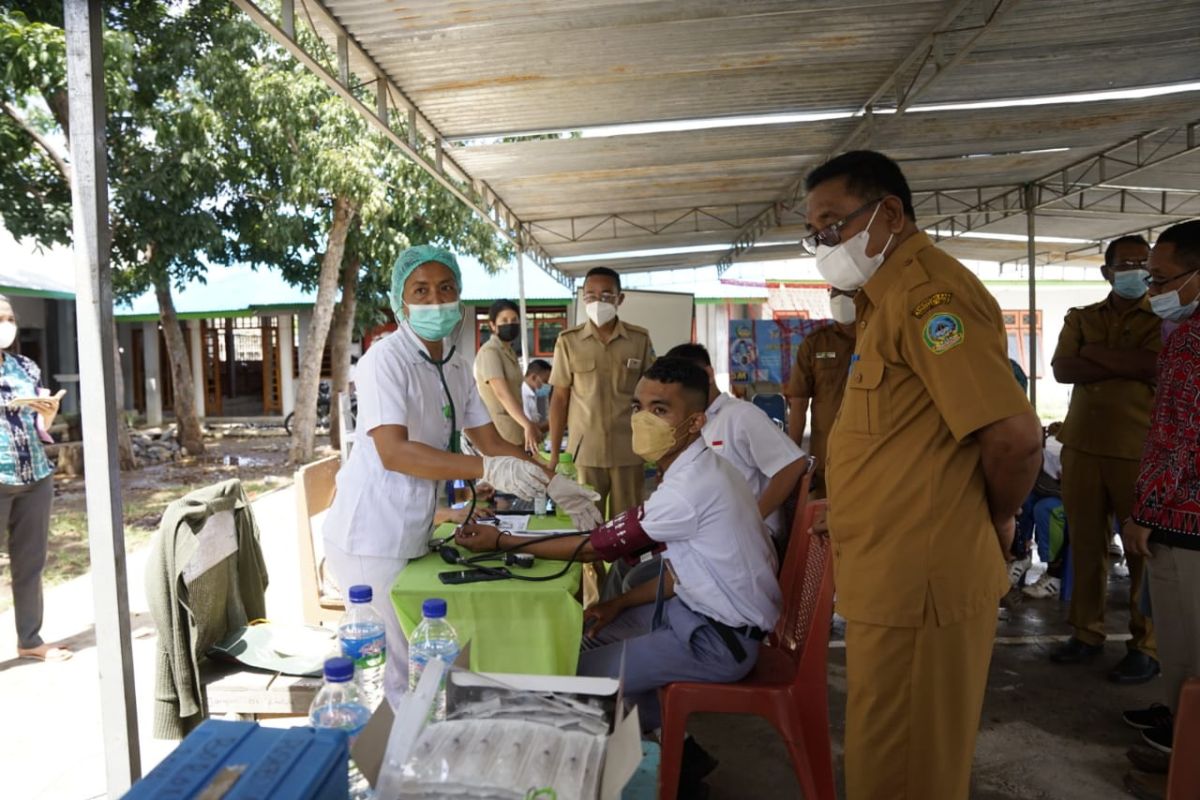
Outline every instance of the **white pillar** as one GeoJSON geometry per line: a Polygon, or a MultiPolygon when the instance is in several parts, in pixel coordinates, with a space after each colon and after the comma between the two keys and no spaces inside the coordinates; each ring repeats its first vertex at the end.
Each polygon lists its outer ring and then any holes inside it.
{"type": "Polygon", "coordinates": [[[519,245],[517,255],[517,264],[519,299],[520,338],[522,355],[521,361],[522,373],[527,368],[531,358],[529,346],[524,267],[524,251],[519,245]]]}
{"type": "Polygon", "coordinates": [[[294,340],[293,321],[293,315],[289,313],[277,316],[278,326],[280,382],[280,391],[282,406],[282,413],[285,417],[294,411],[295,401],[293,344],[294,340]]]}
{"type": "Polygon", "coordinates": [[[157,322],[146,322],[142,324],[143,334],[143,366],[145,386],[146,423],[151,426],[161,426],[163,419],[163,410],[161,386],[159,340],[159,327],[157,322]]]}
{"type": "Polygon", "coordinates": [[[191,361],[195,407],[198,418],[202,420],[206,417],[205,398],[205,379],[203,367],[203,342],[201,334],[201,321],[197,319],[190,319],[186,321],[191,344],[191,361]]]}

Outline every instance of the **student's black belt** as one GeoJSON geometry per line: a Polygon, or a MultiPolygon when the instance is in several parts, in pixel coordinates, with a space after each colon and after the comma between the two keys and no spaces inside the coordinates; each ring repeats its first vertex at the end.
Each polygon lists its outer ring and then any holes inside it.
{"type": "Polygon", "coordinates": [[[718,634],[736,660],[740,664],[747,658],[747,654],[738,637],[742,636],[755,641],[761,641],[766,637],[766,632],[756,627],[747,625],[735,628],[706,615],[701,615],[718,634]]]}

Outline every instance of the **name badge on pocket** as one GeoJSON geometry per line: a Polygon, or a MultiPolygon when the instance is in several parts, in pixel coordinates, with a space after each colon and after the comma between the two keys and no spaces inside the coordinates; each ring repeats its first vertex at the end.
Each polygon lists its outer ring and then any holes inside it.
{"type": "Polygon", "coordinates": [[[837,356],[837,352],[827,351],[822,351],[815,354],[816,359],[835,359],[837,356]]]}
{"type": "Polygon", "coordinates": [[[632,370],[640,370],[642,364],[642,360],[638,358],[629,358],[626,362],[626,368],[632,370]]]}

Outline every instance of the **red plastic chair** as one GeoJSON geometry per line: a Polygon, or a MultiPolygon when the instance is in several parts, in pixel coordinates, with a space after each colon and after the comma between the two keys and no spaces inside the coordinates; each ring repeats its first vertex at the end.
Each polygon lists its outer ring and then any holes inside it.
{"type": "Polygon", "coordinates": [[[1180,693],[1176,715],[1166,800],[1195,800],[1200,797],[1200,760],[1196,757],[1200,752],[1200,678],[1193,678],[1186,681],[1180,693]]]}
{"type": "Polygon", "coordinates": [[[684,737],[688,718],[693,713],[731,713],[754,714],[769,720],[780,733],[788,749],[805,800],[835,800],[835,788],[830,739],[827,691],[827,652],[833,602],[832,554],[828,539],[810,534],[816,512],[826,506],[823,500],[802,505],[803,511],[797,514],[781,575],[784,607],[774,633],[760,650],[756,668],[742,681],[736,684],[672,683],[659,691],[663,722],[659,785],[659,800],[673,800],[677,797],[684,737]]]}

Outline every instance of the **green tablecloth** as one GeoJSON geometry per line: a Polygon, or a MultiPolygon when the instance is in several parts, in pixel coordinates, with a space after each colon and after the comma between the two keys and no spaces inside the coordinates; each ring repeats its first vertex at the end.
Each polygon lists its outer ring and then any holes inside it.
{"type": "MultiPolygon", "coordinates": [[[[470,668],[475,671],[564,675],[575,675],[582,633],[582,607],[576,599],[580,587],[581,567],[576,563],[560,578],[543,582],[507,580],[455,585],[442,584],[437,575],[442,572],[467,568],[449,565],[436,553],[408,563],[392,587],[392,599],[405,635],[410,636],[421,620],[421,605],[426,598],[439,597],[447,599],[447,617],[462,641],[470,641],[470,668]]],[[[563,562],[538,559],[532,569],[509,568],[523,575],[536,576],[554,574],[564,566],[563,562]]],[[[530,530],[563,529],[571,523],[552,517],[530,519],[530,530]]],[[[455,526],[446,523],[435,530],[435,538],[450,535],[455,526]]],[[[499,562],[488,561],[489,566],[499,566],[499,562]]]]}

